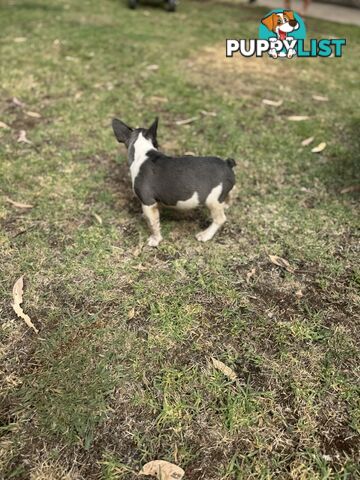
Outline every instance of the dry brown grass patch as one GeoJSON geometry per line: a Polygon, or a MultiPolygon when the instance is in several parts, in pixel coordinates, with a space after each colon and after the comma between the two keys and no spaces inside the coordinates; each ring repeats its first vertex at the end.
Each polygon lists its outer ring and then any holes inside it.
{"type": "MultiPolygon", "coordinates": [[[[268,81],[276,82],[284,78],[284,74],[283,63],[280,61],[276,62],[268,57],[258,58],[246,58],[235,54],[233,58],[227,58],[225,54],[225,44],[222,44],[204,48],[198,51],[196,56],[186,60],[186,68],[191,79],[195,80],[198,84],[213,88],[218,89],[223,93],[227,91],[233,95],[234,91],[238,91],[242,97],[253,95],[254,89],[263,88],[268,81]]],[[[286,78],[289,79],[294,75],[294,69],[291,64],[286,71],[286,78]]]]}

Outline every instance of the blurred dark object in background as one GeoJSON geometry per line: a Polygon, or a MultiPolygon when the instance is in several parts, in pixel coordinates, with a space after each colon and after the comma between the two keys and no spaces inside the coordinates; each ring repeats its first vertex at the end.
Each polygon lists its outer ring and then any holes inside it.
{"type": "MultiPolygon", "coordinates": [[[[360,0],[314,0],[315,3],[331,4],[338,5],[346,7],[351,7],[360,8],[360,0]]],[[[278,2],[274,2],[274,8],[280,8],[280,5],[277,5],[278,2]]],[[[248,0],[248,4],[252,4],[256,2],[256,0],[248,0]]],[[[289,8],[286,5],[285,8],[289,8]]]]}
{"type": "MultiPolygon", "coordinates": [[[[177,0],[162,0],[164,3],[166,10],[170,12],[176,12],[177,0]]],[[[140,2],[139,0],[128,0],[128,4],[129,8],[134,9],[135,9],[139,6],[140,2]]]]}
{"type": "Polygon", "coordinates": [[[335,4],[338,5],[350,7],[360,8],[360,0],[316,0],[316,2],[323,3],[335,4]]]}

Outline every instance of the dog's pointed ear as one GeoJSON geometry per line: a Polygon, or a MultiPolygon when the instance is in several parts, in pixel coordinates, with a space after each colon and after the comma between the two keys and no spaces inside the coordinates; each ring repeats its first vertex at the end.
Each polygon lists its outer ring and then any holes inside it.
{"type": "Polygon", "coordinates": [[[112,121],[112,126],[115,136],[119,143],[127,143],[130,137],[132,130],[132,128],[128,127],[126,124],[119,120],[115,118],[112,121]]]}
{"type": "Polygon", "coordinates": [[[152,139],[156,140],[157,136],[157,132],[159,117],[156,117],[154,121],[150,127],[149,128],[147,132],[148,134],[152,139]]]}
{"type": "Polygon", "coordinates": [[[261,22],[263,24],[271,31],[274,31],[276,26],[276,23],[277,15],[274,13],[262,19],[261,22]]]}

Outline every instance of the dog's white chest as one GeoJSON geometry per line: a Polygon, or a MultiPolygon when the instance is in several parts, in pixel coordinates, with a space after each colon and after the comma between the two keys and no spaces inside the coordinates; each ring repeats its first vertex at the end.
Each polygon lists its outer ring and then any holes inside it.
{"type": "Polygon", "coordinates": [[[144,137],[142,133],[140,133],[134,144],[134,159],[130,166],[130,173],[132,181],[132,185],[134,188],[134,183],[137,176],[143,163],[147,160],[147,156],[148,152],[154,148],[152,142],[144,137]]]}

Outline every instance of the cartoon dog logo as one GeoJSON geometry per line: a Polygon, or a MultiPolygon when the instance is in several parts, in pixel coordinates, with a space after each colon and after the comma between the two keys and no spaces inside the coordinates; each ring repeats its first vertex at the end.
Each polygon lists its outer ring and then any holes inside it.
{"type": "MultiPolygon", "coordinates": [[[[288,36],[288,34],[299,28],[299,22],[295,19],[293,11],[287,10],[281,11],[283,12],[272,13],[266,17],[261,20],[261,23],[266,26],[268,30],[276,34],[277,39],[282,41],[287,40],[291,41],[294,37],[288,36]]],[[[287,53],[287,58],[292,58],[296,53],[295,49],[290,48],[287,53]]],[[[269,54],[274,58],[278,58],[278,52],[274,49],[270,49],[269,54]]]]}

